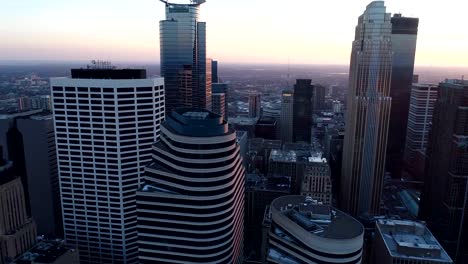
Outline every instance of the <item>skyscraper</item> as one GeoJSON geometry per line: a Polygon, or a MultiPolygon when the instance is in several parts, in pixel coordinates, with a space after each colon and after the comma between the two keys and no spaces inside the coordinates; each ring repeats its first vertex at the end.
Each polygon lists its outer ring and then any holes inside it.
{"type": "Polygon", "coordinates": [[[313,107],[314,107],[313,111],[316,112],[324,111],[325,109],[325,103],[326,87],[321,85],[316,85],[314,86],[313,107]]]}
{"type": "Polygon", "coordinates": [[[244,203],[244,169],[236,140],[236,132],[228,127],[227,123],[221,116],[202,109],[177,109],[171,113],[161,127],[161,141],[153,145],[153,160],[146,168],[143,187],[137,192],[137,205],[140,263],[238,263],[242,260],[244,203]]]}
{"type": "Polygon", "coordinates": [[[35,222],[27,215],[26,204],[23,187],[20,179],[16,176],[12,167],[12,162],[4,160],[2,154],[0,154],[0,263],[5,263],[8,259],[11,260],[31,247],[35,242],[37,234],[35,222]]]}
{"type": "Polygon", "coordinates": [[[161,0],[166,6],[166,19],[160,22],[160,44],[161,76],[165,78],[166,96],[166,113],[168,113],[177,107],[195,107],[205,109],[211,109],[211,77],[207,71],[211,72],[211,65],[208,65],[208,61],[206,55],[206,22],[199,22],[199,10],[200,6],[206,0],[194,0],[189,4],[179,4],[161,0]]]}
{"type": "Polygon", "coordinates": [[[251,93],[248,95],[249,109],[249,117],[254,118],[260,118],[261,114],[261,95],[257,93],[251,93]]]}
{"type": "Polygon", "coordinates": [[[432,126],[429,138],[427,152],[426,173],[424,181],[424,188],[421,199],[420,217],[427,222],[429,227],[456,263],[464,264],[468,262],[468,217],[468,100],[468,81],[458,80],[447,80],[439,84],[439,93],[434,109],[432,126]]]}
{"type": "Polygon", "coordinates": [[[293,109],[293,142],[306,142],[310,143],[312,137],[311,133],[312,125],[313,103],[314,86],[311,84],[312,80],[308,79],[298,79],[294,86],[293,109]]]}
{"type": "Polygon", "coordinates": [[[145,70],[129,69],[122,70],[96,67],[87,69],[73,69],[71,78],[51,78],[58,163],[65,236],[66,242],[79,249],[81,263],[136,263],[138,258],[136,220],[136,192],[146,164],[151,161],[151,145],[159,139],[160,124],[164,119],[164,82],[163,78],[147,79],[145,70]]]}
{"type": "Polygon", "coordinates": [[[408,120],[404,157],[405,165],[411,172],[417,158],[417,152],[421,150],[421,151],[425,152],[427,147],[427,143],[431,126],[434,107],[438,94],[438,85],[418,84],[413,84],[411,92],[410,106],[408,120]]]}
{"type": "Polygon", "coordinates": [[[226,101],[225,94],[223,93],[213,93],[212,96],[212,111],[215,113],[220,115],[225,119],[226,112],[225,107],[225,99],[226,101]]]}
{"type": "Polygon", "coordinates": [[[60,200],[60,188],[57,167],[57,158],[54,125],[54,119],[50,112],[42,112],[30,116],[17,118],[16,123],[18,131],[22,134],[23,146],[15,146],[23,148],[25,161],[25,166],[28,184],[27,191],[29,195],[30,202],[31,214],[37,225],[38,234],[43,235],[57,237],[62,237],[63,231],[62,211],[60,200]]]}
{"type": "Polygon", "coordinates": [[[282,93],[281,110],[281,118],[280,122],[281,132],[281,138],[283,142],[292,142],[293,138],[293,115],[294,95],[293,91],[288,90],[284,90],[282,93]]]}
{"type": "Polygon", "coordinates": [[[387,137],[391,103],[390,92],[390,87],[392,64],[392,46],[391,39],[392,27],[390,14],[386,13],[386,8],[383,1],[374,1],[368,5],[365,12],[360,17],[356,28],[351,57],[350,75],[346,117],[346,131],[344,145],[341,187],[341,208],[354,216],[368,213],[375,214],[379,213],[384,173],[387,137]]]}
{"type": "Polygon", "coordinates": [[[410,96],[413,77],[417,38],[419,19],[415,18],[404,17],[400,14],[396,14],[391,18],[392,28],[392,35],[391,35],[393,55],[393,61],[390,94],[392,102],[389,127],[389,131],[387,148],[386,169],[391,172],[393,177],[399,177],[403,166],[403,156],[405,143],[410,101],[410,96]]]}
{"type": "Polygon", "coordinates": [[[229,114],[228,101],[229,103],[229,87],[227,83],[213,83],[212,86],[212,93],[224,93],[225,97],[225,101],[224,99],[225,105],[224,104],[225,113],[225,117],[224,115],[225,120],[228,120],[229,114]]]}
{"type": "Polygon", "coordinates": [[[307,164],[304,170],[304,174],[301,186],[301,195],[305,196],[309,196],[325,205],[332,205],[332,184],[330,167],[327,161],[327,159],[322,157],[323,153],[312,153],[314,154],[310,157],[311,163],[307,163],[307,164]]]}
{"type": "Polygon", "coordinates": [[[212,81],[213,85],[215,83],[219,83],[218,70],[218,61],[212,60],[211,70],[212,74],[212,81]]]}

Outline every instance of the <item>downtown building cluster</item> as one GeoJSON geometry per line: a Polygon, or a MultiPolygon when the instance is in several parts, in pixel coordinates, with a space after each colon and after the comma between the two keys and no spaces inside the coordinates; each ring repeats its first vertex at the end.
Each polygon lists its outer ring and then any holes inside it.
{"type": "Polygon", "coordinates": [[[160,0],[164,3],[166,18],[159,23],[160,35],[161,78],[148,78],[145,69],[118,69],[107,63],[98,62],[81,69],[71,69],[71,77],[51,78],[51,94],[38,105],[23,97],[19,102],[21,113],[0,116],[1,150],[0,173],[0,263],[111,263],[461,263],[468,263],[468,180],[468,82],[463,80],[446,80],[438,85],[413,83],[414,65],[419,19],[388,14],[383,0],[370,3],[358,20],[352,45],[347,104],[334,100],[326,106],[327,88],[308,79],[298,79],[293,88],[282,91],[280,107],[262,107],[262,93],[248,92],[248,117],[231,117],[229,110],[229,85],[218,76],[218,62],[207,58],[206,23],[199,21],[200,8],[205,0],[192,0],[189,5],[160,0]],[[383,196],[386,175],[398,179],[408,174],[424,184],[418,219],[396,219],[387,212],[383,196]],[[37,241],[37,234],[45,236],[37,241]]]}

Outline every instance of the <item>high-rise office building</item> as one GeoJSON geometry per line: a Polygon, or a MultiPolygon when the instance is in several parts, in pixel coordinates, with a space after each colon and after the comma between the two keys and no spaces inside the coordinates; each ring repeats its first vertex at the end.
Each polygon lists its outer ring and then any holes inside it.
{"type": "Polygon", "coordinates": [[[371,263],[392,264],[397,264],[401,263],[410,264],[452,264],[453,262],[434,236],[431,233],[424,223],[409,221],[391,220],[379,219],[376,223],[376,231],[374,253],[374,261],[371,263]]]}
{"type": "Polygon", "coordinates": [[[257,174],[247,174],[245,194],[244,223],[244,254],[246,257],[245,261],[249,260],[253,261],[261,259],[262,233],[258,231],[261,230],[264,217],[265,209],[270,205],[273,200],[282,196],[289,195],[290,192],[289,177],[263,177],[257,174]]]}
{"type": "Polygon", "coordinates": [[[225,103],[226,98],[224,93],[213,93],[212,96],[212,111],[215,113],[220,115],[225,119],[226,114],[225,103]]]}
{"type": "Polygon", "coordinates": [[[258,93],[251,93],[248,95],[249,111],[249,117],[252,118],[260,118],[261,114],[261,95],[258,93]]]}
{"type": "Polygon", "coordinates": [[[26,204],[27,211],[30,211],[30,199],[28,189],[29,185],[26,170],[26,163],[25,158],[23,136],[19,130],[18,131],[17,120],[20,118],[26,118],[33,115],[38,114],[42,112],[42,110],[30,110],[25,112],[21,112],[4,115],[0,115],[0,146],[2,146],[3,157],[8,160],[13,162],[13,171],[16,176],[20,177],[24,188],[25,188],[26,204]]]}
{"type": "Polygon", "coordinates": [[[37,235],[36,226],[33,220],[28,217],[23,186],[20,179],[15,174],[13,169],[12,162],[4,160],[0,153],[0,263],[7,263],[33,246],[37,235]]]}
{"type": "Polygon", "coordinates": [[[386,169],[391,172],[393,177],[400,177],[403,164],[403,157],[406,135],[408,116],[410,105],[410,96],[413,77],[417,38],[419,19],[417,18],[404,17],[400,14],[395,14],[391,19],[392,29],[391,42],[392,40],[393,60],[390,94],[392,102],[389,127],[389,131],[387,148],[386,169]]]}
{"type": "Polygon", "coordinates": [[[330,167],[327,161],[327,159],[322,157],[322,153],[314,153],[309,159],[311,162],[307,164],[305,168],[301,186],[301,195],[305,196],[309,196],[313,199],[325,205],[332,205],[332,184],[330,167]]]}
{"type": "Polygon", "coordinates": [[[55,140],[53,122],[53,118],[50,112],[41,110],[31,110],[29,111],[0,116],[0,145],[3,146],[3,155],[10,158],[13,162],[13,168],[15,175],[21,178],[25,192],[27,210],[36,222],[39,235],[56,236],[61,237],[62,233],[62,226],[60,196],[57,171],[57,161],[55,149],[55,140]]]}
{"type": "Polygon", "coordinates": [[[162,78],[146,79],[146,70],[102,68],[96,67],[87,69],[73,69],[71,78],[51,78],[51,85],[55,123],[56,142],[65,238],[67,243],[79,249],[81,263],[136,263],[138,259],[136,220],[136,192],[146,164],[151,161],[151,152],[152,144],[159,139],[160,124],[164,119],[164,82],[162,78]]]}
{"type": "Polygon", "coordinates": [[[286,90],[282,92],[281,111],[280,123],[281,131],[281,138],[283,142],[292,142],[293,138],[293,117],[294,95],[293,91],[287,90],[286,90]]]}
{"type": "Polygon", "coordinates": [[[17,99],[18,109],[20,111],[26,111],[31,109],[32,107],[32,105],[31,98],[26,96],[22,96],[17,99]]]}
{"type": "Polygon", "coordinates": [[[271,118],[275,120],[277,125],[276,126],[276,130],[275,135],[276,133],[276,139],[280,140],[281,138],[281,104],[271,104],[262,109],[262,117],[271,118]]]}
{"type": "Polygon", "coordinates": [[[285,196],[275,199],[270,206],[270,211],[265,214],[264,224],[270,226],[268,236],[265,247],[264,263],[361,263],[364,238],[364,227],[354,218],[330,206],[317,204],[311,197],[293,195],[295,196],[285,196]]]}
{"type": "Polygon", "coordinates": [[[16,124],[18,131],[22,134],[23,145],[17,147],[22,148],[24,152],[25,166],[28,184],[27,191],[29,195],[31,214],[37,225],[38,234],[55,237],[62,237],[63,233],[62,210],[60,200],[60,190],[58,174],[55,136],[54,127],[54,119],[50,112],[43,112],[29,116],[16,118],[16,124]]]}
{"type": "Polygon", "coordinates": [[[236,132],[228,127],[227,122],[220,116],[206,110],[179,108],[171,113],[161,127],[161,141],[153,145],[153,160],[146,168],[143,187],[137,192],[137,205],[139,244],[139,263],[238,263],[242,260],[244,203],[244,169],[236,140],[236,132]]]}
{"type": "Polygon", "coordinates": [[[274,118],[262,117],[257,122],[255,126],[255,137],[257,138],[261,138],[269,140],[276,140],[277,121],[274,118]]]}
{"type": "Polygon", "coordinates": [[[316,112],[324,111],[325,109],[325,101],[326,91],[326,87],[321,85],[315,85],[314,87],[313,106],[313,111],[316,112]]]}
{"type": "Polygon", "coordinates": [[[427,222],[429,227],[456,263],[468,264],[468,214],[468,112],[468,81],[458,80],[447,80],[439,84],[438,98],[434,107],[431,132],[429,138],[427,152],[426,173],[424,181],[424,188],[421,198],[420,217],[427,222]]]}
{"type": "Polygon", "coordinates": [[[294,142],[306,142],[310,143],[312,139],[312,133],[311,135],[312,125],[313,103],[314,86],[311,84],[312,80],[308,79],[298,79],[294,86],[293,107],[293,129],[292,133],[294,142]]]}
{"type": "Polygon", "coordinates": [[[342,113],[343,111],[343,103],[341,101],[337,100],[333,100],[332,103],[332,111],[335,113],[342,113]]]}
{"type": "Polygon", "coordinates": [[[229,114],[228,102],[229,100],[229,87],[227,83],[213,83],[212,86],[212,93],[224,93],[225,97],[224,103],[225,102],[224,108],[225,112],[225,117],[224,115],[225,120],[228,120],[229,114]]]}
{"type": "Polygon", "coordinates": [[[164,77],[166,90],[166,113],[168,113],[177,107],[195,107],[205,109],[211,109],[211,78],[210,74],[212,66],[207,59],[206,52],[206,22],[199,22],[199,10],[200,6],[206,0],[195,0],[188,4],[169,3],[168,1],[161,0],[166,6],[166,19],[160,22],[160,47],[161,69],[161,76],[164,77]]]}
{"type": "Polygon", "coordinates": [[[356,29],[351,58],[349,87],[347,103],[346,122],[346,131],[344,143],[340,205],[343,210],[354,216],[365,214],[379,214],[385,167],[385,160],[387,137],[391,103],[390,90],[392,63],[392,44],[391,39],[392,27],[390,14],[386,12],[386,8],[383,1],[374,1],[368,5],[364,14],[360,16],[356,29]]]}
{"type": "Polygon", "coordinates": [[[218,61],[212,60],[211,68],[212,76],[212,81],[213,85],[215,83],[219,83],[218,70],[218,61]]]}
{"type": "Polygon", "coordinates": [[[420,84],[413,84],[411,92],[410,106],[408,120],[404,157],[405,167],[409,169],[410,173],[415,164],[418,155],[418,151],[426,151],[430,128],[431,128],[434,107],[438,94],[438,85],[420,84]]]}

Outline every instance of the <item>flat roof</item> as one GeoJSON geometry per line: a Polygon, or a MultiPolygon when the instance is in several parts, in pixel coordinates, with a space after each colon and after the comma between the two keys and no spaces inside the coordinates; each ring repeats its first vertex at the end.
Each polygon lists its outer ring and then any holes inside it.
{"type": "Polygon", "coordinates": [[[145,69],[117,69],[97,68],[95,69],[71,69],[71,73],[72,79],[113,79],[117,80],[128,79],[146,79],[147,74],[145,69]]]}
{"type": "Polygon", "coordinates": [[[57,241],[42,241],[38,243],[31,249],[25,253],[19,256],[13,263],[23,264],[30,263],[52,263],[68,252],[74,252],[74,249],[70,248],[65,245],[64,241],[59,240],[57,241]]]}
{"type": "Polygon", "coordinates": [[[380,219],[377,222],[377,230],[381,235],[388,251],[392,257],[407,259],[413,259],[429,261],[433,261],[439,263],[454,263],[449,256],[429,230],[424,223],[412,221],[407,221],[380,219]]]}
{"type": "Polygon", "coordinates": [[[233,131],[229,129],[226,121],[219,115],[204,109],[196,108],[176,108],[167,116],[166,120],[163,124],[164,127],[178,134],[193,137],[208,137],[221,136],[233,133],[233,131]]]}
{"type": "Polygon", "coordinates": [[[290,195],[281,197],[274,200],[271,206],[280,212],[296,224],[296,227],[317,236],[330,239],[351,239],[360,236],[364,233],[364,228],[361,223],[352,217],[330,206],[321,204],[309,197],[297,195],[290,195]]]}

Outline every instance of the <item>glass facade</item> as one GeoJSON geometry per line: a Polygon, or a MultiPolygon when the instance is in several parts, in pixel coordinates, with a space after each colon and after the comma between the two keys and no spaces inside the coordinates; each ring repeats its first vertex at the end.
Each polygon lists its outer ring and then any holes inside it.
{"type": "Polygon", "coordinates": [[[312,126],[313,100],[314,86],[311,84],[312,80],[308,79],[298,79],[294,87],[293,108],[294,109],[293,116],[293,142],[306,142],[310,143],[312,136],[311,132],[312,126]]]}
{"type": "Polygon", "coordinates": [[[166,90],[166,112],[170,112],[177,107],[193,107],[207,109],[211,109],[211,77],[207,78],[211,71],[207,71],[206,46],[206,23],[198,21],[199,17],[199,4],[176,4],[166,3],[166,20],[160,21],[160,46],[161,68],[161,76],[165,78],[166,90]]]}
{"type": "Polygon", "coordinates": [[[386,8],[383,1],[373,1],[367,8],[364,14],[360,16],[352,49],[346,119],[346,132],[344,141],[343,160],[341,184],[341,207],[347,212],[354,216],[369,214],[377,216],[380,212],[380,204],[385,170],[385,159],[389,119],[391,106],[390,87],[392,67],[392,27],[390,14],[386,12],[386,8]]]}
{"type": "Polygon", "coordinates": [[[393,177],[400,178],[403,164],[403,157],[406,135],[406,130],[408,122],[411,89],[413,78],[414,67],[417,37],[419,18],[414,18],[404,17],[400,14],[396,14],[391,18],[392,28],[392,43],[393,57],[392,76],[390,92],[390,97],[392,97],[392,103],[389,128],[390,133],[388,137],[386,166],[387,170],[391,172],[393,177]]]}

